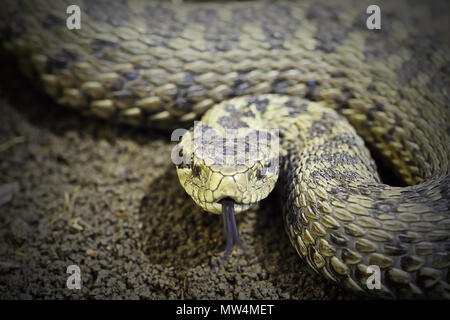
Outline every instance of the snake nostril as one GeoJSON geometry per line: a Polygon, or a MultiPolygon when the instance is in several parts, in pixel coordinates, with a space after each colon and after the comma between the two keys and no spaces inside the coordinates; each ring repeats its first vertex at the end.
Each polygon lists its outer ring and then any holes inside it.
{"type": "Polygon", "coordinates": [[[198,165],[194,165],[192,168],[192,170],[193,176],[198,177],[200,176],[200,167],[198,165]]]}

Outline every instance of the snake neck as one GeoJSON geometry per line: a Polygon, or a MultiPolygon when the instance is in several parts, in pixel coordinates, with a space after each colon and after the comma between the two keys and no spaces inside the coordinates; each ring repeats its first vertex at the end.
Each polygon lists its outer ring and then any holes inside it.
{"type": "MultiPolygon", "coordinates": [[[[439,149],[425,159],[436,159],[424,167],[412,171],[420,182],[406,187],[389,186],[381,182],[375,165],[365,144],[351,123],[325,103],[279,95],[261,95],[237,98],[224,102],[208,112],[203,119],[209,126],[224,129],[234,129],[243,134],[249,130],[262,128],[279,130],[280,144],[280,185],[286,231],[293,245],[313,269],[336,281],[359,291],[370,292],[365,283],[370,274],[367,266],[377,266],[382,270],[381,290],[374,293],[386,296],[401,296],[406,292],[419,296],[431,291],[436,292],[438,296],[446,296],[449,250],[447,242],[450,225],[449,190],[450,177],[441,156],[439,149]]],[[[399,143],[408,144],[406,138],[399,143]]],[[[411,172],[407,172],[406,177],[411,177],[411,172]]]]}

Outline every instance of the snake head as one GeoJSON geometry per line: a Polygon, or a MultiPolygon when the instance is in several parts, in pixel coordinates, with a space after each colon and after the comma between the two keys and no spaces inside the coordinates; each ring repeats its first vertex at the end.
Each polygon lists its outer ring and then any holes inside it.
{"type": "Polygon", "coordinates": [[[234,204],[234,212],[239,213],[247,210],[266,197],[273,189],[277,180],[279,171],[278,164],[278,146],[274,144],[274,135],[268,131],[260,130],[217,130],[203,124],[197,124],[194,129],[185,133],[177,147],[178,155],[182,161],[177,166],[177,171],[180,182],[186,191],[198,205],[206,211],[217,214],[222,214],[222,199],[232,200],[234,204]]]}

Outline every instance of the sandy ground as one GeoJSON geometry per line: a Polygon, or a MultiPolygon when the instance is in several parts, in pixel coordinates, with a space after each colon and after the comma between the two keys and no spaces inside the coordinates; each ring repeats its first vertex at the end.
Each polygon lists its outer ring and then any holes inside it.
{"type": "Polygon", "coordinates": [[[247,256],[237,249],[225,265],[218,265],[218,258],[226,247],[221,217],[208,214],[197,208],[181,187],[170,159],[171,145],[168,132],[146,130],[114,125],[98,120],[80,117],[77,113],[56,105],[50,100],[32,89],[29,82],[17,74],[15,66],[2,58],[0,78],[0,186],[11,183],[19,189],[10,188],[14,197],[0,207],[0,298],[27,299],[139,299],[342,299],[361,298],[345,291],[316,274],[297,256],[284,231],[276,195],[264,201],[259,208],[237,218],[240,234],[248,250],[247,256]],[[81,271],[81,291],[66,288],[67,266],[77,264],[81,271]]]}

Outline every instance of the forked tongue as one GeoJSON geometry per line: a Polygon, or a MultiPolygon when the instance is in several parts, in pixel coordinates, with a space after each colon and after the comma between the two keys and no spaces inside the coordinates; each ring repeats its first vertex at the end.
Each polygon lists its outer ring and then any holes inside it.
{"type": "Polygon", "coordinates": [[[222,257],[223,260],[227,260],[232,251],[233,247],[237,245],[245,252],[245,248],[240,240],[238,230],[236,225],[235,216],[234,204],[235,204],[233,200],[229,198],[224,198],[226,199],[221,200],[222,207],[222,211],[227,242],[225,251],[222,257]]]}

